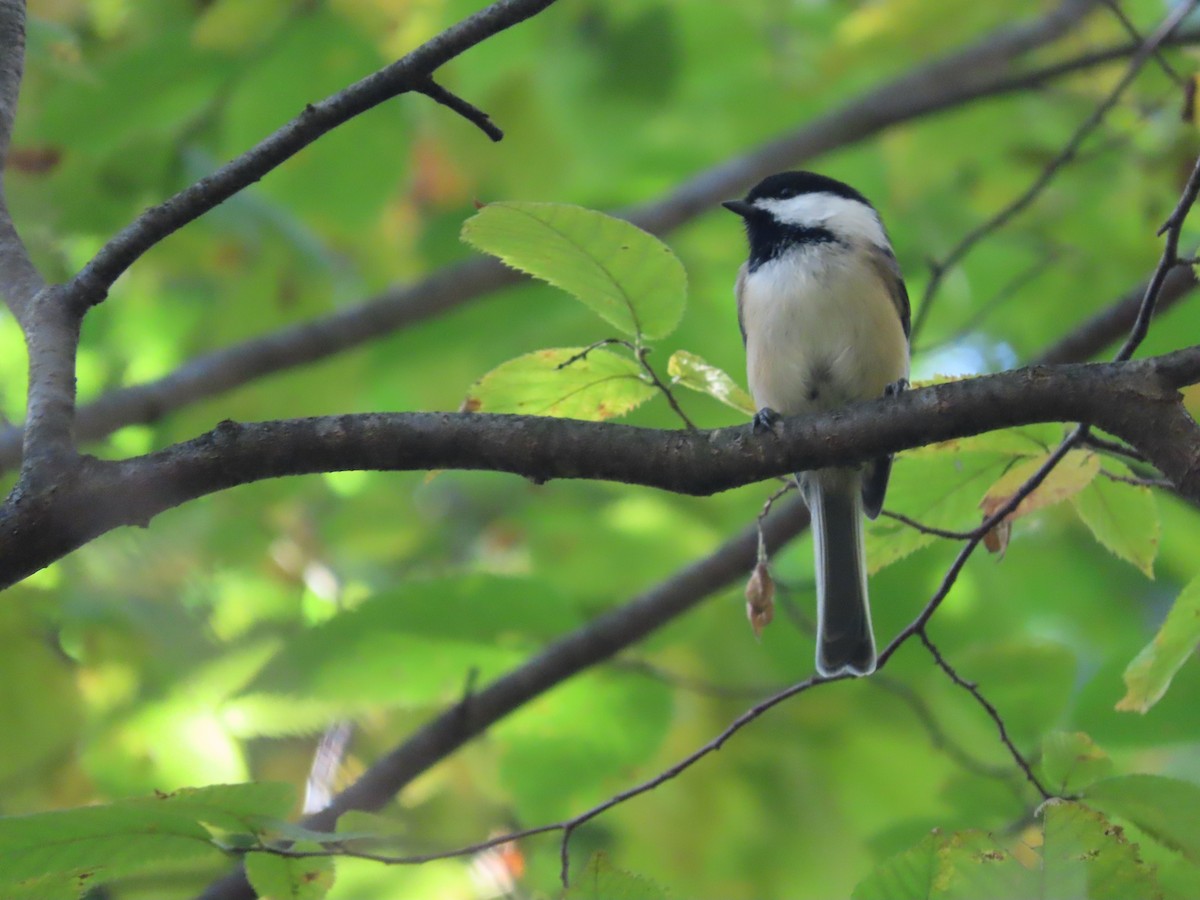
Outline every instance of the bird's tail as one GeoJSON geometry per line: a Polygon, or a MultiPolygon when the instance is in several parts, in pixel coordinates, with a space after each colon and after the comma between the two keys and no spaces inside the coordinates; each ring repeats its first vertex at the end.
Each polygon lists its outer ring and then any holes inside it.
{"type": "Polygon", "coordinates": [[[846,673],[858,676],[870,675],[876,668],[876,652],[869,609],[862,527],[861,471],[852,469],[826,469],[804,474],[799,481],[810,510],[814,539],[818,602],[818,623],[816,665],[819,674],[829,677],[846,673]]]}

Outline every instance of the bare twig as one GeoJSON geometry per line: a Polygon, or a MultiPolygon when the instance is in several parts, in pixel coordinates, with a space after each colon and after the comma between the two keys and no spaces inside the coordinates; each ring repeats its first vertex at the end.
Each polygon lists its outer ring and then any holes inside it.
{"type": "Polygon", "coordinates": [[[593,342],[556,366],[560,370],[568,367],[579,361],[585,360],[592,351],[608,346],[617,345],[624,347],[632,353],[636,352],[634,345],[629,341],[620,338],[608,337],[593,342]]]}
{"type": "Polygon", "coordinates": [[[726,700],[730,699],[745,700],[758,699],[777,692],[785,686],[777,684],[771,685],[741,685],[725,684],[707,679],[673,672],[644,659],[619,658],[613,661],[612,668],[645,676],[667,686],[712,699],[726,700]]]}
{"type": "MultiPolygon", "coordinates": [[[[1145,40],[1136,26],[1124,11],[1119,0],[1101,0],[1111,11],[1130,37],[1136,42],[1140,44],[1145,40]]],[[[1152,55],[1161,69],[1174,83],[1178,88],[1183,89],[1187,80],[1175,69],[1157,47],[1152,55]]]]}
{"type": "Polygon", "coordinates": [[[1122,456],[1141,463],[1146,461],[1144,456],[1132,447],[1117,441],[1112,441],[1093,434],[1089,433],[1083,441],[1083,445],[1091,447],[1102,452],[1122,456]]]}
{"type": "MultiPolygon", "coordinates": [[[[1114,357],[1114,361],[1118,362],[1130,359],[1144,339],[1168,274],[1178,263],[1178,249],[1182,227],[1200,192],[1200,159],[1198,157],[1181,196],[1175,208],[1157,234],[1166,236],[1165,246],[1158,265],[1150,280],[1127,339],[1114,357]]],[[[1196,4],[1188,4],[1189,8],[1196,4]]]]}
{"type": "Polygon", "coordinates": [[[636,348],[635,355],[643,370],[666,399],[670,407],[690,431],[697,431],[697,426],[687,415],[679,404],[671,388],[664,383],[647,359],[648,355],[652,348],[643,345],[636,348]]]}
{"type": "Polygon", "coordinates": [[[933,306],[932,302],[947,272],[962,261],[979,242],[1002,227],[1036,200],[1061,169],[1073,160],[1084,142],[1104,120],[1160,45],[1168,38],[1196,5],[1197,0],[1184,0],[1171,11],[1148,39],[1142,42],[1130,61],[1124,74],[1104,99],[1081,124],[1064,147],[1041,171],[1038,176],[1025,191],[990,218],[966,234],[940,262],[935,262],[913,322],[912,332],[914,337],[919,334],[933,306]]]}
{"type": "Polygon", "coordinates": [[[504,133],[491,119],[487,113],[443,87],[430,77],[414,89],[438,103],[452,110],[476,126],[495,143],[503,139],[504,133]]]}
{"type": "Polygon", "coordinates": [[[788,478],[785,484],[770,495],[764,502],[756,519],[756,527],[758,536],[756,564],[765,565],[768,559],[768,546],[764,524],[775,503],[788,492],[796,488],[795,478],[788,478]]]}
{"type": "Polygon", "coordinates": [[[1111,472],[1101,468],[1099,474],[1111,481],[1140,487],[1155,488],[1167,490],[1174,490],[1174,486],[1169,480],[1158,478],[1127,476],[1111,472]]]}
{"type": "Polygon", "coordinates": [[[1052,795],[1035,775],[1030,764],[1015,745],[1009,735],[1003,718],[992,703],[983,695],[976,684],[963,679],[944,657],[936,646],[929,638],[925,628],[920,628],[917,634],[938,665],[954,683],[970,693],[975,700],[983,707],[997,727],[1001,741],[1029,781],[1044,799],[1049,799],[1052,795]]]}
{"type": "Polygon", "coordinates": [[[883,509],[882,515],[913,528],[919,532],[951,540],[966,540],[971,538],[978,529],[973,529],[969,531],[955,531],[942,529],[927,525],[906,515],[891,510],[883,509]]]}
{"type": "Polygon", "coordinates": [[[885,673],[877,673],[868,683],[898,697],[908,706],[928,734],[934,748],[943,752],[963,769],[976,775],[1012,783],[1016,775],[1009,767],[989,764],[974,757],[948,735],[937,720],[930,706],[911,686],[885,673]]]}

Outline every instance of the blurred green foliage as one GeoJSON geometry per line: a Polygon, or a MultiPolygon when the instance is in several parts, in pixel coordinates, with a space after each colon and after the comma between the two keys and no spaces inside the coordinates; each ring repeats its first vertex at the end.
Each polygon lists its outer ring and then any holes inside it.
{"type": "MultiPolygon", "coordinates": [[[[507,475],[347,473],[239,487],[159,516],[148,530],[115,531],[7,592],[0,617],[0,814],[11,816],[110,802],[114,899],[190,897],[228,866],[219,852],[190,852],[210,832],[179,824],[182,851],[147,869],[155,851],[134,838],[150,827],[160,845],[175,835],[132,799],[187,787],[251,781],[305,783],[321,727],[351,717],[357,730],[339,787],[462,694],[710,551],[755,516],[772,484],[696,499],[601,483],[530,484],[507,475]]],[[[1149,645],[1181,588],[1196,576],[1200,523],[1191,507],[1095,473],[1070,500],[1017,519],[1004,557],[975,557],[930,627],[941,652],[996,705],[1017,745],[1055,786],[1098,791],[1136,849],[1077,803],[1032,820],[1038,798],[1005,752],[992,721],[913,642],[875,679],[827,686],[781,705],[685,774],[587,824],[572,837],[574,870],[592,877],[569,896],[736,898],[885,896],[888,879],[938,858],[953,886],[989,848],[1018,885],[1043,856],[1070,890],[1092,890],[1076,858],[1094,850],[1119,888],[1184,899],[1197,882],[1195,816],[1181,807],[1182,781],[1128,782],[1152,776],[1200,783],[1200,669],[1188,662],[1145,716],[1116,711],[1125,667],[1149,645]]],[[[449,111],[416,94],[390,102],[339,129],[141,259],[86,321],[78,371],[81,399],[168,373],[194,355],[347,306],[472,253],[457,237],[476,200],[553,201],[611,210],[659,197],[691,175],[806,122],[913,65],[1050,6],[1042,3],[566,0],[447,65],[441,80],[487,111],[508,135],[495,145],[449,111]]],[[[26,75],[6,185],[13,215],[45,274],[64,278],[138,213],[250,146],[313,101],[366,75],[481,5],[463,0],[213,0],[31,0],[26,75]]],[[[406,853],[451,847],[574,814],[662,770],[713,737],[752,700],[812,672],[811,636],[781,614],[757,644],[730,589],[629,652],[652,667],[603,666],[534,701],[413,783],[386,812],[406,853]]],[[[1177,87],[1152,63],[1100,131],[1028,211],[984,242],[946,280],[916,349],[917,378],[993,371],[1025,360],[1148,275],[1161,249],[1155,236],[1195,155],[1195,128],[1179,119],[1177,87]]],[[[556,289],[529,282],[320,363],[254,382],[88,448],[101,456],[126,456],[195,435],[225,418],[250,420],[369,410],[456,410],[478,378],[507,361],[546,347],[586,347],[612,330],[556,289]]],[[[807,164],[857,185],[882,209],[914,298],[922,297],[930,261],[1027,187],[1114,83],[1121,64],[918,120],[807,164]]],[[[896,462],[889,507],[946,529],[971,528],[991,485],[1056,444],[1062,429],[1044,426],[906,454],[896,462]]],[[[688,309],[650,358],[665,379],[670,355],[684,350],[739,378],[744,364],[730,288],[744,251],[738,222],[718,209],[668,237],[688,273],[688,309]]],[[[936,588],[957,547],[881,519],[870,535],[876,632],[883,643],[912,619],[936,588]]],[[[340,860],[331,898],[482,897],[498,879],[479,858],[397,868],[340,860]]],[[[536,837],[502,859],[520,897],[558,896],[558,842],[536,837]]],[[[26,364],[18,329],[0,316],[0,413],[22,418],[26,364]]],[[[812,563],[803,541],[775,560],[781,603],[810,616],[812,563]]],[[[1200,331],[1200,305],[1183,302],[1153,326],[1145,353],[1172,349],[1200,331]]],[[[1101,9],[1041,62],[1126,39],[1119,21],[1101,9]]],[[[745,422],[744,414],[697,393],[679,399],[701,428],[745,422]]],[[[651,398],[628,417],[634,424],[679,427],[666,402],[651,398]]],[[[1123,8],[1147,31],[1163,10],[1156,0],[1128,0],[1123,8]]],[[[257,860],[258,878],[273,884],[302,868],[257,860]]],[[[1188,73],[1196,51],[1174,50],[1171,58],[1188,73]]]]}

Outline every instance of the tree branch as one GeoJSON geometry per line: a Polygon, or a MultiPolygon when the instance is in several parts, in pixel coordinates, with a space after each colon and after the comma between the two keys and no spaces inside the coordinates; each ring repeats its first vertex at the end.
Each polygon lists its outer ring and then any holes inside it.
{"type": "MultiPolygon", "coordinates": [[[[6,161],[8,153],[23,72],[25,44],[25,0],[0,0],[0,161],[6,161]]],[[[28,308],[34,297],[45,285],[31,261],[26,248],[15,227],[8,210],[4,191],[0,188],[0,287],[6,303],[23,328],[27,328],[28,308]]]]}
{"type": "Polygon", "coordinates": [[[0,587],[8,585],[116,526],[145,523],[161,511],[212,492],[268,478],[353,469],[403,471],[438,469],[490,470],[521,475],[539,483],[556,478],[602,479],[701,496],[792,472],[862,462],[913,447],[1012,426],[1052,421],[1092,423],[1127,442],[1147,457],[1188,499],[1200,499],[1200,429],[1180,404],[1177,388],[1200,381],[1199,346],[1158,357],[1117,363],[1033,367],[920,389],[822,414],[782,420],[779,435],[754,435],[748,425],[688,433],[531,416],[437,413],[361,414],[243,424],[224,422],[209,433],[146,456],[114,462],[85,459],[75,478],[43,496],[15,496],[0,509],[0,587]]]}
{"type": "Polygon", "coordinates": [[[503,131],[493,122],[488,114],[445,88],[430,77],[422,84],[418,85],[415,89],[436,102],[452,110],[476,126],[494,142],[498,142],[504,138],[503,131]]]}

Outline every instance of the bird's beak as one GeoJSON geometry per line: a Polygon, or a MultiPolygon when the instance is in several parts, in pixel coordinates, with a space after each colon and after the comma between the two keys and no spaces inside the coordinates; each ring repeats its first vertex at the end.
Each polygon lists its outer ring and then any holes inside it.
{"type": "Polygon", "coordinates": [[[748,217],[755,211],[755,207],[743,200],[730,200],[722,203],[722,206],[740,216],[744,218],[748,217]]]}

